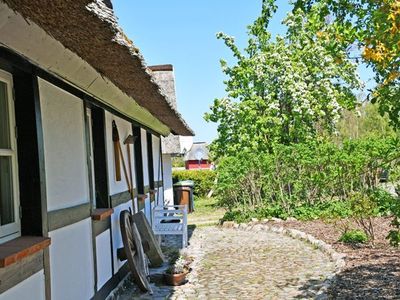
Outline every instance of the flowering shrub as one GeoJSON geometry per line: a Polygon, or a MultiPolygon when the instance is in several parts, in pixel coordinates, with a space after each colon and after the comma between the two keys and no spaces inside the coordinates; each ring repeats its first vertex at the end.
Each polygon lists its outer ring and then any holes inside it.
{"type": "MultiPolygon", "coordinates": [[[[268,29],[269,21],[276,8],[273,0],[264,0],[261,16],[249,28],[249,37],[248,46],[242,53],[236,45],[233,38],[223,33],[218,33],[217,37],[223,40],[230,49],[238,63],[229,67],[226,61],[221,61],[222,69],[227,76],[226,86],[227,96],[215,100],[210,112],[205,115],[206,120],[218,124],[218,137],[211,145],[211,149],[216,158],[233,154],[244,149],[255,151],[270,151],[275,143],[285,144],[306,142],[322,134],[334,132],[342,109],[354,107],[356,99],[353,91],[360,88],[362,84],[357,74],[357,65],[346,58],[345,50],[338,50],[334,55],[326,47],[326,40],[315,39],[309,28],[315,20],[314,16],[309,17],[300,10],[293,14],[289,14],[284,22],[287,27],[287,35],[272,39],[268,29]]],[[[322,21],[318,23],[323,27],[330,26],[322,21]]]]}
{"type": "Polygon", "coordinates": [[[373,102],[379,103],[379,111],[388,114],[393,124],[398,128],[400,124],[399,113],[400,106],[398,101],[400,93],[400,66],[399,62],[400,56],[400,2],[396,0],[295,0],[294,5],[294,11],[300,10],[305,11],[307,15],[311,15],[320,7],[324,8],[318,10],[320,19],[330,19],[330,30],[325,30],[320,27],[314,28],[315,37],[325,39],[328,43],[326,49],[333,53],[340,53],[343,49],[347,49],[345,58],[353,58],[358,62],[362,61],[373,69],[375,74],[374,79],[377,84],[371,89],[368,98],[373,102]]]}

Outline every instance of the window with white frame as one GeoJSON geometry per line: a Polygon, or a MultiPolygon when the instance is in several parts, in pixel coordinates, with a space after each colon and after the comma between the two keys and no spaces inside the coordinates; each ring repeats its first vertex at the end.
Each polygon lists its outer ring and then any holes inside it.
{"type": "Polygon", "coordinates": [[[19,201],[18,188],[17,163],[17,157],[14,108],[12,93],[13,90],[12,75],[4,71],[0,70],[0,242],[7,241],[20,235],[19,201]]]}

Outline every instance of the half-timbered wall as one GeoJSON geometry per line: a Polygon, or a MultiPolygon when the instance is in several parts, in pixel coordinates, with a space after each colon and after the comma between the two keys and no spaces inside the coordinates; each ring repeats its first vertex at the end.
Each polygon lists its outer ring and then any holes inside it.
{"type": "MultiPolygon", "coordinates": [[[[126,145],[124,143],[125,139],[130,135],[132,135],[132,127],[131,123],[116,116],[106,111],[106,126],[107,148],[108,163],[109,181],[109,191],[111,195],[121,193],[128,190],[128,184],[126,180],[122,165],[121,168],[121,181],[116,181],[115,165],[113,140],[112,139],[112,121],[115,121],[119,132],[120,142],[121,147],[123,155],[123,159],[121,156],[121,164],[124,158],[128,174],[129,173],[128,164],[128,154],[126,145]]],[[[130,145],[130,153],[132,168],[133,183],[133,187],[137,186],[136,185],[135,180],[135,175],[133,171],[134,165],[134,158],[133,145],[130,145]]]]}
{"type": "Polygon", "coordinates": [[[97,269],[97,291],[113,276],[112,269],[112,261],[113,255],[112,257],[111,243],[110,230],[107,230],[102,233],[96,237],[96,247],[97,269]]]}
{"type": "MultiPolygon", "coordinates": [[[[49,215],[56,215],[55,211],[64,210],[63,214],[58,214],[55,221],[50,223],[62,222],[63,216],[72,215],[72,211],[68,212],[68,209],[85,206],[90,204],[84,117],[84,108],[82,100],[39,78],[39,88],[43,130],[46,173],[46,182],[47,204],[49,215]]],[[[53,239],[50,248],[51,290],[53,299],[90,299],[94,294],[94,270],[92,242],[92,226],[90,214],[76,222],[68,222],[68,218],[63,224],[50,228],[49,236],[53,239]]]]}
{"type": "MultiPolygon", "coordinates": [[[[118,129],[123,156],[121,159],[121,165],[123,159],[125,162],[127,171],[129,174],[128,163],[128,154],[126,145],[123,143],[128,135],[132,135],[132,124],[106,111],[106,131],[107,151],[108,161],[109,183],[109,187],[110,195],[117,195],[128,191],[128,182],[125,177],[122,165],[121,168],[121,181],[116,181],[115,158],[112,136],[112,121],[115,121],[118,129]]],[[[121,211],[130,209],[133,213],[132,199],[128,196],[123,202],[114,207],[114,212],[111,217],[112,246],[114,273],[115,275],[125,262],[126,261],[120,261],[117,256],[117,249],[123,246],[120,230],[119,217],[121,211]]],[[[134,158],[133,145],[130,145],[132,169],[135,167],[134,158]]],[[[102,252],[99,257],[105,257],[108,249],[104,249],[98,248],[99,252],[102,252]]],[[[134,180],[133,186],[135,187],[135,177],[134,180]]]]}
{"type": "Polygon", "coordinates": [[[1,294],[0,295],[0,300],[8,300],[12,299],[25,300],[31,299],[44,300],[45,298],[44,278],[44,274],[43,269],[22,282],[16,285],[10,289],[1,294]]]}
{"type": "MultiPolygon", "coordinates": [[[[122,247],[119,222],[119,215],[122,210],[130,208],[133,213],[139,206],[136,198],[133,205],[122,166],[121,167],[121,181],[116,182],[115,175],[114,150],[112,138],[112,120],[116,121],[118,127],[123,155],[128,173],[129,169],[127,147],[123,142],[128,135],[133,133],[133,125],[139,128],[139,124],[127,120],[112,109],[98,105],[95,99],[41,70],[34,96],[26,93],[22,96],[36,99],[36,118],[41,121],[38,126],[43,132],[43,137],[35,137],[42,152],[40,168],[43,179],[43,193],[37,197],[42,202],[43,212],[37,212],[43,216],[45,227],[41,233],[41,223],[36,224],[38,229],[28,234],[50,236],[51,244],[48,253],[22,260],[21,264],[6,270],[19,272],[16,268],[27,265],[30,271],[29,275],[20,276],[5,288],[0,283],[0,299],[44,299],[46,293],[51,292],[51,299],[102,299],[126,273],[126,261],[120,261],[117,256],[117,249],[122,247]],[[101,207],[105,208],[109,205],[114,210],[111,216],[99,221],[95,220],[95,195],[91,187],[97,183],[92,179],[94,164],[89,162],[90,152],[90,114],[86,113],[87,109],[105,110],[104,117],[105,132],[104,175],[107,189],[104,193],[109,196],[101,207]]],[[[147,197],[140,207],[151,220],[151,206],[163,201],[163,180],[168,180],[162,172],[169,168],[168,163],[161,168],[160,149],[160,138],[149,129],[140,128],[140,148],[144,193],[147,197]],[[154,181],[155,196],[150,197],[150,180],[154,181]],[[149,168],[153,169],[153,179],[149,178],[149,168]],[[152,162],[147,158],[152,155],[152,162]]],[[[137,190],[135,172],[134,145],[130,145],[133,187],[137,190]]],[[[36,72],[28,70],[26,84],[36,83],[36,72]]]]}
{"type": "Polygon", "coordinates": [[[50,252],[51,287],[52,295],[52,299],[68,300],[73,299],[90,299],[94,294],[94,270],[93,259],[92,238],[91,219],[86,219],[81,221],[48,233],[52,240],[50,252]]]}
{"type": "Polygon", "coordinates": [[[82,100],[43,80],[39,80],[39,84],[42,114],[42,120],[44,136],[48,210],[50,211],[69,207],[89,202],[88,175],[87,171],[83,105],[82,100]]]}

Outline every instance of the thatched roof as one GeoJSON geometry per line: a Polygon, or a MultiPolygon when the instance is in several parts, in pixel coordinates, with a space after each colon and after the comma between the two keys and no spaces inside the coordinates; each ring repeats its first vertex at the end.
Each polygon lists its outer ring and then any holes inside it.
{"type": "MultiPolygon", "coordinates": [[[[173,66],[169,64],[170,65],[161,65],[149,66],[149,68],[152,72],[154,78],[169,101],[175,110],[177,110],[177,104],[175,84],[175,79],[173,66]]],[[[162,138],[162,148],[163,154],[169,154],[175,156],[181,155],[180,137],[171,133],[169,136],[162,138]]]]}
{"type": "Polygon", "coordinates": [[[185,155],[184,159],[185,161],[192,160],[209,160],[209,152],[207,143],[203,142],[196,142],[195,144],[194,142],[191,148],[185,155]]]}
{"type": "Polygon", "coordinates": [[[162,153],[164,154],[168,154],[174,156],[180,156],[183,154],[181,150],[180,140],[180,136],[179,136],[171,134],[170,135],[166,137],[162,137],[162,153]]]}
{"type": "Polygon", "coordinates": [[[177,104],[175,84],[175,79],[173,66],[169,64],[170,65],[161,65],[149,66],[149,68],[152,72],[153,77],[157,83],[160,87],[163,93],[166,95],[167,99],[174,109],[177,110],[177,104]]]}
{"type": "Polygon", "coordinates": [[[185,122],[182,117],[173,107],[152,77],[139,51],[125,35],[118,25],[117,19],[112,10],[103,2],[99,0],[92,1],[88,0],[2,0],[12,9],[18,12],[29,21],[33,21],[67,48],[89,63],[96,70],[111,81],[120,89],[171,129],[173,133],[181,135],[193,135],[194,133],[185,122]]]}

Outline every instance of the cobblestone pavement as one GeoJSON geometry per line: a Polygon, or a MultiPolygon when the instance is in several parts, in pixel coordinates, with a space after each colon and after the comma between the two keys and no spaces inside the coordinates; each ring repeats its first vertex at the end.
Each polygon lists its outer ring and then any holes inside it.
{"type": "Polygon", "coordinates": [[[153,284],[154,295],[141,295],[132,288],[125,288],[125,291],[112,299],[256,299],[303,299],[318,298],[323,299],[325,295],[318,295],[318,291],[326,278],[333,275],[335,271],[335,264],[323,252],[309,244],[282,234],[260,229],[244,230],[230,228],[212,227],[202,227],[193,231],[187,253],[195,258],[192,267],[192,271],[187,277],[188,283],[178,287],[167,287],[153,284]]]}

